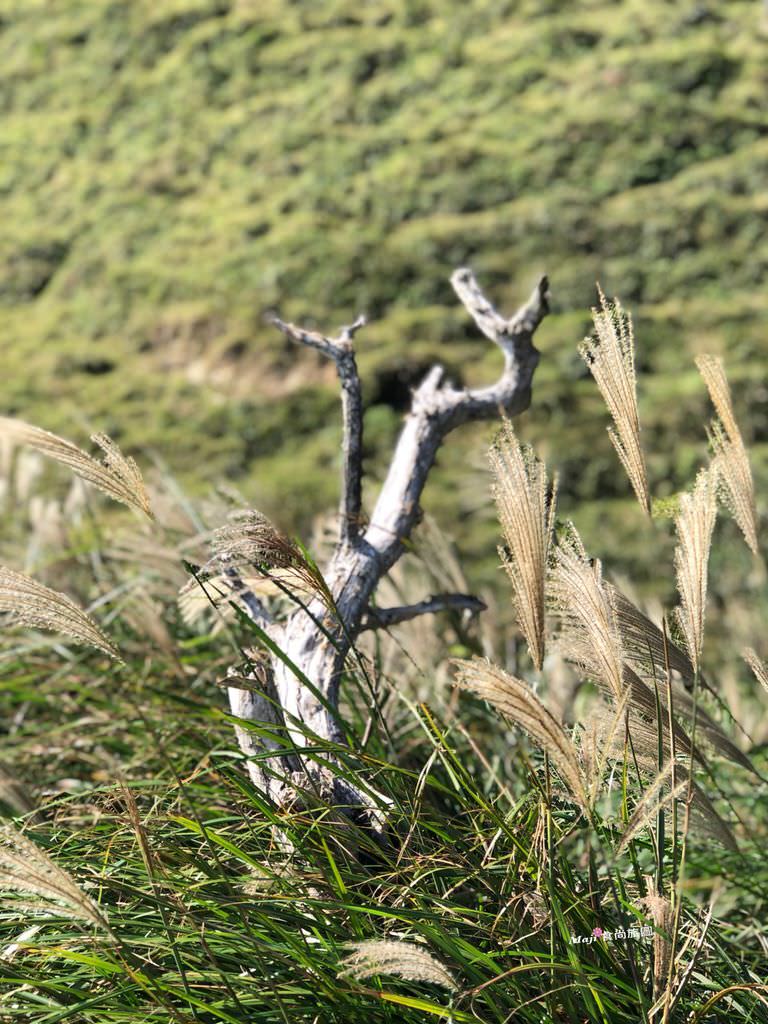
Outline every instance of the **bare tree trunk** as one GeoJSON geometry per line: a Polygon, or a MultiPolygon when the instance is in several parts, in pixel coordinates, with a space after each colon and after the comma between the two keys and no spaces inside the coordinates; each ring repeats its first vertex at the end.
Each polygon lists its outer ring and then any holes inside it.
{"type": "Polygon", "coordinates": [[[335,361],[342,390],[344,464],[338,542],[324,574],[327,593],[318,592],[281,623],[272,622],[258,600],[245,590],[238,594],[248,614],[257,621],[288,659],[272,656],[264,669],[248,680],[249,690],[232,685],[228,689],[231,710],[238,718],[267,724],[291,738],[295,747],[292,753],[245,728],[237,727],[238,744],[249,757],[250,778],[265,794],[281,804],[295,798],[295,789],[312,789],[325,800],[344,805],[354,817],[354,807],[370,809],[370,801],[328,770],[319,770],[300,756],[308,734],[335,742],[344,741],[337,715],[339,684],[354,641],[362,630],[379,628],[445,607],[479,609],[480,603],[470,595],[440,595],[406,608],[372,610],[370,603],[379,582],[398,559],[421,514],[419,501],[439,448],[451,430],[469,421],[516,414],[529,407],[533,375],[540,356],[533,345],[533,334],[548,310],[548,278],[542,277],[527,302],[509,319],[499,314],[483,295],[471,271],[463,267],[452,274],[452,286],[481,331],[502,350],[505,365],[497,382],[482,389],[458,389],[443,380],[443,368],[435,366],[413,393],[412,403],[369,522],[361,521],[363,400],[353,347],[354,335],[366,322],[361,318],[333,339],[275,319],[275,324],[290,340],[319,350],[335,361]]]}

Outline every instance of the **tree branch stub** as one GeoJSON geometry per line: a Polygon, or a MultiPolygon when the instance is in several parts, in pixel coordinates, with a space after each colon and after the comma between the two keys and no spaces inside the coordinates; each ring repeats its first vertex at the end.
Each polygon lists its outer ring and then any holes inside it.
{"type": "Polygon", "coordinates": [[[365,316],[361,315],[350,325],[343,327],[337,338],[329,338],[273,317],[271,322],[291,340],[299,344],[316,349],[334,361],[342,390],[343,451],[344,464],[340,502],[340,539],[345,544],[355,543],[360,527],[362,502],[363,416],[362,391],[354,351],[353,342],[356,332],[367,323],[365,316]]]}
{"type": "Polygon", "coordinates": [[[432,596],[414,604],[385,608],[369,608],[360,624],[360,632],[367,630],[385,629],[398,624],[406,622],[427,614],[434,614],[446,611],[457,611],[477,614],[486,609],[486,604],[474,595],[457,593],[446,593],[432,596]]]}

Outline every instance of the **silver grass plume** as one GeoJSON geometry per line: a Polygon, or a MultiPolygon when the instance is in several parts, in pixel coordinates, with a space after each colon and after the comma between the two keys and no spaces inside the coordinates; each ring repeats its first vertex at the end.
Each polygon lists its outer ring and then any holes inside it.
{"type": "Polygon", "coordinates": [[[659,800],[659,795],[668,782],[672,772],[673,762],[669,760],[655,778],[643,791],[642,797],[638,802],[623,832],[615,852],[616,858],[620,855],[634,837],[639,832],[654,819],[658,811],[680,797],[687,787],[687,782],[678,782],[659,800]]]}
{"type": "Polygon", "coordinates": [[[601,701],[592,710],[588,720],[579,736],[579,748],[586,778],[590,803],[592,807],[596,803],[607,763],[616,752],[619,733],[625,730],[631,691],[627,688],[623,696],[611,707],[601,701]]]}
{"type": "MultiPolygon", "coordinates": [[[[660,681],[659,696],[664,709],[668,708],[666,667],[680,674],[684,687],[672,681],[673,705],[676,713],[692,719],[694,703],[688,690],[693,686],[695,673],[689,658],[659,627],[612,584],[605,583],[612,596],[626,659],[640,673],[660,681]]],[[[721,755],[752,772],[757,772],[749,758],[740,750],[699,703],[697,710],[697,734],[702,737],[721,755]]],[[[701,677],[700,682],[710,688],[701,677]]]]}
{"type": "Polygon", "coordinates": [[[66,595],[50,589],[32,578],[0,565],[0,612],[8,612],[11,622],[36,628],[40,628],[64,634],[75,643],[93,646],[117,660],[121,660],[117,650],[88,615],[66,595]]]}
{"type": "MultiPolygon", "coordinates": [[[[696,782],[692,781],[691,787],[692,799],[690,807],[691,811],[691,828],[709,838],[716,840],[729,849],[738,851],[738,846],[729,826],[715,808],[711,800],[696,782]]],[[[688,769],[678,764],[676,768],[676,778],[685,783],[687,788],[689,776],[688,769]]]]}
{"type": "MultiPolygon", "coordinates": [[[[628,726],[632,752],[631,758],[651,780],[649,785],[657,789],[665,784],[664,772],[670,770],[672,750],[669,740],[669,732],[663,711],[661,727],[657,722],[654,696],[648,687],[636,678],[628,683],[629,696],[628,726]],[[660,777],[658,773],[658,739],[660,728],[662,736],[662,751],[666,767],[660,777]],[[638,682],[642,690],[637,689],[638,682]]],[[[693,781],[692,786],[691,822],[694,829],[732,849],[736,848],[735,840],[728,826],[700,787],[693,781]]],[[[608,717],[607,708],[598,708],[593,714],[594,726],[603,739],[601,754],[603,761],[611,759],[621,761],[624,755],[623,740],[610,727],[616,719],[608,717]]],[[[691,745],[689,736],[675,720],[673,726],[675,741],[675,796],[667,795],[661,800],[664,806],[687,790],[688,770],[680,761],[682,755],[691,760],[691,745]]],[[[619,853],[644,824],[642,818],[643,812],[639,804],[631,823],[632,833],[621,844],[619,853]]],[[[707,764],[700,751],[697,743],[694,759],[706,768],[707,764]]],[[[649,817],[658,809],[658,802],[651,807],[643,798],[641,804],[648,809],[649,817]]],[[[589,756],[589,747],[584,753],[589,756]]]]}
{"type": "Polygon", "coordinates": [[[561,621],[560,644],[567,658],[607,688],[616,700],[620,699],[624,691],[623,668],[624,657],[612,594],[603,580],[600,560],[589,558],[576,530],[572,528],[559,542],[556,548],[548,582],[548,592],[552,608],[561,621]]]}
{"type": "MultiPolygon", "coordinates": [[[[668,717],[665,703],[661,702],[661,720],[658,719],[656,696],[654,690],[629,667],[625,665],[624,674],[625,683],[630,692],[630,718],[629,727],[634,753],[640,763],[649,765],[655,769],[657,765],[657,743],[660,735],[665,756],[671,756],[668,717]]],[[[690,738],[680,723],[673,717],[672,728],[676,753],[695,758],[702,767],[707,768],[707,763],[698,745],[693,752],[690,738]]]]}
{"type": "Polygon", "coordinates": [[[686,653],[664,634],[658,626],[613,584],[606,582],[605,586],[610,593],[626,657],[634,663],[645,666],[651,665],[656,672],[664,671],[667,663],[671,669],[679,673],[685,684],[692,688],[695,674],[693,666],[686,653]]]}
{"type": "Polygon", "coordinates": [[[768,693],[768,668],[752,648],[748,648],[743,651],[742,656],[752,671],[756,679],[768,693]]]}
{"type": "Polygon", "coordinates": [[[552,536],[556,503],[556,483],[549,487],[544,463],[536,458],[530,446],[520,446],[510,421],[505,421],[496,441],[490,450],[489,457],[494,476],[493,493],[507,550],[500,549],[501,558],[512,584],[516,615],[536,668],[541,671],[545,649],[545,583],[552,536]]]}
{"type": "Polygon", "coordinates": [[[709,436],[719,474],[719,491],[725,505],[733,516],[753,554],[758,555],[758,527],[754,483],[747,450],[733,412],[731,394],[722,360],[709,355],[702,355],[696,358],[696,364],[706,385],[718,417],[710,426],[709,436]]]}
{"type": "MultiPolygon", "coordinates": [[[[552,608],[561,621],[559,644],[566,657],[583,673],[597,682],[617,704],[621,704],[628,689],[630,696],[627,711],[628,722],[636,755],[640,757],[647,753],[655,758],[660,731],[665,747],[669,747],[668,725],[664,714],[658,722],[656,700],[652,690],[627,663],[627,653],[624,648],[617,609],[616,590],[603,579],[600,560],[589,558],[574,528],[558,542],[551,570],[548,591],[552,608]]],[[[692,747],[686,733],[677,721],[672,722],[677,749],[690,756],[692,747]]],[[[704,763],[698,749],[695,756],[704,763]]]]}
{"type": "MultiPolygon", "coordinates": [[[[755,774],[759,774],[749,758],[740,750],[699,702],[694,702],[693,696],[684,689],[673,684],[672,704],[675,714],[691,721],[696,707],[696,732],[697,756],[700,751],[700,744],[702,740],[712,748],[715,753],[728,759],[755,774]]],[[[665,685],[658,685],[660,703],[666,715],[669,704],[669,696],[665,685]]]]}
{"type": "Polygon", "coordinates": [[[211,540],[212,557],[204,570],[225,571],[240,566],[250,566],[270,580],[281,582],[287,587],[290,583],[310,593],[326,594],[327,587],[321,573],[309,561],[298,545],[279,531],[266,516],[254,510],[238,510],[231,514],[228,523],[214,531],[211,540]]]}
{"type": "Polygon", "coordinates": [[[651,507],[645,459],[640,440],[640,425],[637,401],[633,327],[631,317],[617,300],[610,304],[599,287],[600,307],[591,309],[596,337],[584,339],[578,350],[589,367],[614,422],[614,428],[609,428],[609,435],[641,506],[648,515],[651,507]]]}
{"type": "Polygon", "coordinates": [[[713,464],[707,469],[699,472],[692,492],[681,495],[678,515],[675,520],[678,543],[674,557],[680,605],[676,610],[676,617],[684,637],[688,655],[695,670],[699,671],[703,641],[708,578],[708,564],[712,535],[716,518],[717,467],[713,464]]]}
{"type": "MultiPolygon", "coordinates": [[[[628,715],[628,737],[631,742],[631,760],[636,761],[643,774],[649,778],[652,787],[659,783],[657,758],[659,729],[662,729],[662,751],[668,771],[672,754],[667,724],[663,720],[661,727],[656,723],[653,696],[649,689],[642,697],[632,685],[628,715]]],[[[694,781],[692,788],[691,822],[694,829],[732,849],[737,846],[728,826],[698,785],[694,781]]],[[[624,756],[624,742],[611,727],[616,719],[610,716],[606,708],[598,708],[592,715],[592,730],[586,734],[582,743],[583,757],[595,760],[595,755],[590,749],[595,743],[592,734],[597,732],[597,739],[603,739],[600,751],[601,762],[609,760],[621,762],[624,756]]],[[[676,721],[673,726],[675,736],[676,774],[675,796],[667,795],[661,801],[665,806],[687,789],[688,771],[680,762],[682,755],[691,758],[690,739],[676,721]]],[[[643,809],[636,808],[637,819],[633,818],[631,824],[632,832],[621,844],[618,854],[643,825],[643,809]]],[[[658,808],[658,802],[651,806],[642,798],[643,807],[648,808],[649,818],[658,808]]],[[[695,760],[706,767],[697,742],[695,760]]],[[[589,775],[595,788],[595,772],[593,767],[589,775]]],[[[596,788],[589,791],[593,802],[596,788]]]]}
{"type": "Polygon", "coordinates": [[[41,848],[12,826],[8,825],[0,829],[0,889],[29,895],[37,898],[34,904],[25,904],[28,908],[68,914],[76,919],[95,925],[111,934],[106,918],[98,905],[84,893],[69,873],[58,867],[55,863],[41,848]]]}
{"type": "Polygon", "coordinates": [[[451,662],[458,670],[457,685],[474,693],[491,704],[501,713],[525,730],[543,751],[547,753],[577,804],[587,813],[589,806],[587,790],[580,766],[576,747],[561,723],[533,692],[528,685],[485,659],[476,657],[470,660],[457,659],[451,662]]]}
{"type": "Polygon", "coordinates": [[[5,437],[15,444],[22,444],[32,448],[66,466],[84,480],[92,484],[114,499],[142,512],[148,516],[152,515],[148,494],[138,466],[132,458],[124,456],[120,450],[106,434],[94,434],[91,439],[104,453],[103,461],[99,462],[75,445],[57,435],[22,421],[6,417],[0,417],[0,437],[5,437]]]}
{"type": "Polygon", "coordinates": [[[349,976],[359,981],[379,974],[390,974],[409,980],[430,982],[452,991],[456,991],[458,987],[452,975],[444,965],[426,949],[412,942],[387,940],[370,940],[352,944],[352,952],[341,961],[342,969],[339,973],[339,977],[349,976]]]}

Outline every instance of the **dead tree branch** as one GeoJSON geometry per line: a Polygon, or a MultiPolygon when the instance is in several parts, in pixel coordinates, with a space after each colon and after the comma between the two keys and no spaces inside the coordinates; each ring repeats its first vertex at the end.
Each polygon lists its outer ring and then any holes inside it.
{"type": "Polygon", "coordinates": [[[474,595],[455,593],[434,595],[416,604],[386,608],[369,608],[360,625],[360,632],[368,630],[385,629],[427,614],[433,614],[445,611],[459,611],[477,614],[486,609],[485,603],[474,595]]]}
{"type": "Polygon", "coordinates": [[[337,338],[328,338],[315,332],[310,332],[274,317],[272,321],[288,338],[297,343],[316,349],[334,361],[342,389],[342,409],[344,466],[340,504],[340,530],[342,542],[348,542],[357,536],[359,530],[362,499],[362,472],[363,412],[361,386],[353,346],[354,334],[366,324],[366,318],[361,315],[350,325],[342,328],[337,338]]]}
{"type": "MultiPolygon", "coordinates": [[[[412,606],[373,610],[371,603],[378,584],[404,551],[404,546],[420,518],[420,498],[439,449],[450,431],[467,422],[520,413],[530,404],[532,379],[540,357],[533,344],[534,333],[549,309],[547,277],[542,277],[526,303],[507,319],[487,300],[470,269],[460,268],[451,277],[453,288],[482,333],[501,349],[505,362],[497,382],[482,388],[458,388],[444,381],[442,367],[433,368],[413,393],[412,402],[367,527],[361,527],[363,417],[361,388],[353,347],[354,334],[364,323],[363,317],[332,339],[275,318],[274,323],[293,342],[316,349],[334,360],[341,385],[344,457],[340,509],[340,537],[323,575],[327,590],[301,602],[285,621],[263,624],[270,638],[287,657],[271,656],[265,676],[228,684],[232,710],[240,719],[268,722],[275,730],[284,729],[299,751],[311,735],[341,743],[337,712],[339,685],[352,645],[362,630],[380,628],[446,608],[480,611],[483,603],[467,594],[438,595],[412,606]]],[[[282,800],[286,791],[274,785],[274,774],[296,781],[302,773],[317,773],[317,766],[300,765],[297,752],[289,757],[240,725],[237,734],[255,784],[274,799],[282,800]],[[276,766],[272,773],[253,758],[258,753],[276,766]]],[[[373,809],[370,797],[352,790],[348,782],[336,778],[330,795],[354,816],[362,813],[375,828],[381,825],[380,812],[373,809]]],[[[328,770],[322,776],[308,781],[328,794],[328,770]]],[[[252,601],[249,613],[258,612],[252,601]]]]}
{"type": "Polygon", "coordinates": [[[402,541],[409,536],[418,515],[418,503],[438,449],[449,432],[465,422],[496,417],[503,412],[511,416],[523,411],[530,403],[532,378],[540,356],[533,344],[533,334],[548,310],[548,279],[542,277],[527,302],[509,320],[502,317],[485,297],[471,271],[462,267],[452,275],[451,281],[455,291],[481,330],[500,347],[504,355],[504,369],[496,383],[483,389],[458,389],[442,384],[443,370],[438,365],[430,371],[414,394],[411,411],[397,445],[390,469],[373,512],[365,540],[378,552],[386,572],[402,552],[402,541]]]}

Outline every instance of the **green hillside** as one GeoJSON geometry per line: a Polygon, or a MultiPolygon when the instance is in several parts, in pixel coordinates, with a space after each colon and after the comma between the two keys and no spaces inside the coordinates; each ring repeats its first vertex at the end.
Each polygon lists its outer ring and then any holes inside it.
{"type": "MultiPolygon", "coordinates": [[[[290,348],[263,320],[269,310],[331,330],[364,309],[375,321],[359,338],[359,361],[365,377],[370,466],[374,476],[393,437],[410,387],[432,360],[441,359],[457,380],[491,380],[499,356],[478,337],[447,284],[452,267],[468,261],[503,308],[512,309],[544,268],[551,276],[555,306],[538,337],[543,353],[532,408],[520,428],[560,470],[566,513],[575,510],[584,533],[622,566],[643,549],[645,532],[605,432],[606,416],[575,348],[588,326],[596,279],[635,313],[644,423],[655,494],[663,496],[686,484],[707,446],[701,427],[708,405],[690,357],[702,349],[725,355],[739,411],[749,415],[759,468],[768,434],[763,365],[766,353],[768,237],[767,40],[756,0],[724,4],[652,0],[526,0],[464,4],[456,0],[156,2],[5,0],[0,6],[0,301],[2,305],[3,411],[82,440],[90,429],[106,429],[130,451],[155,452],[191,487],[227,477],[289,529],[305,527],[310,514],[335,500],[338,442],[337,393],[330,368],[290,348]],[[592,519],[590,502],[598,493],[615,496],[610,524],[592,519]]],[[[451,440],[427,501],[455,531],[471,516],[463,547],[488,554],[497,532],[488,506],[481,444],[492,428],[484,427],[451,440]]]]}

